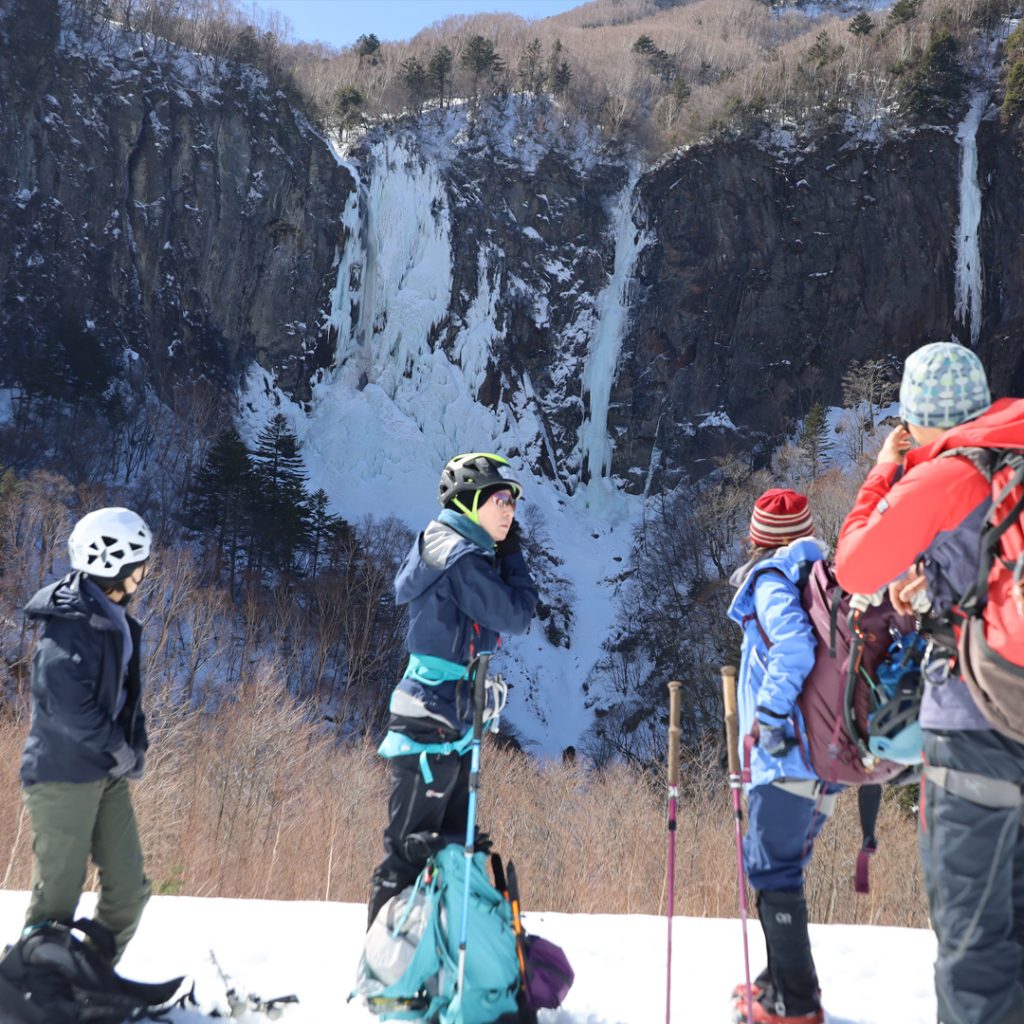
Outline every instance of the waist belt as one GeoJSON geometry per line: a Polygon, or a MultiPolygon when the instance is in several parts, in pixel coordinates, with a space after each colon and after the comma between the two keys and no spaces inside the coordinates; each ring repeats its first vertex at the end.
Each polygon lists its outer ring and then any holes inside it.
{"type": "Polygon", "coordinates": [[[980,806],[995,809],[1007,809],[1020,808],[1024,811],[1024,795],[1018,785],[1012,782],[957,769],[926,764],[923,770],[924,777],[933,783],[953,794],[980,806]]]}
{"type": "Polygon", "coordinates": [[[473,731],[471,727],[459,740],[443,743],[421,743],[393,730],[389,731],[378,748],[378,753],[381,757],[389,759],[401,756],[419,755],[419,768],[426,785],[432,784],[434,778],[429,765],[428,754],[444,755],[456,754],[463,755],[471,748],[473,737],[473,731]]]}

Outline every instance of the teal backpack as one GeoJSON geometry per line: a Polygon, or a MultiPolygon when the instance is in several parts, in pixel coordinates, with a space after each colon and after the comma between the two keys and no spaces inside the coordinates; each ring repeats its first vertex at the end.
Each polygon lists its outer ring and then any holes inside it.
{"type": "Polygon", "coordinates": [[[433,1024],[489,1024],[518,1021],[517,994],[521,980],[510,905],[489,881],[484,853],[476,852],[471,861],[464,990],[456,992],[467,857],[461,844],[450,844],[433,856],[412,886],[391,899],[380,912],[368,931],[353,997],[362,996],[371,1012],[386,1021],[429,1022],[433,1024]]]}

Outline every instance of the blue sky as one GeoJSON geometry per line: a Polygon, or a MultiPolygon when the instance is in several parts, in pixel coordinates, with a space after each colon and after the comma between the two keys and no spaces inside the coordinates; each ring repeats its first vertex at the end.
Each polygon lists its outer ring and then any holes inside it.
{"type": "Polygon", "coordinates": [[[374,33],[383,41],[409,39],[424,27],[451,15],[491,12],[509,12],[531,19],[541,18],[566,11],[581,4],[586,0],[256,0],[253,6],[281,11],[291,23],[294,41],[322,41],[339,47],[351,44],[362,34],[374,33]]]}

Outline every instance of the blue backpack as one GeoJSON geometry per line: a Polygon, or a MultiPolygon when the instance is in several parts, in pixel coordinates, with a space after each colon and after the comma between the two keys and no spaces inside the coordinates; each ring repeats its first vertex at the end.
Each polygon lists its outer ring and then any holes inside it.
{"type": "Polygon", "coordinates": [[[434,1024],[485,1024],[518,1020],[517,994],[521,980],[510,905],[489,881],[484,853],[474,853],[471,862],[464,990],[456,992],[467,857],[461,844],[450,844],[433,856],[412,886],[391,899],[368,930],[354,995],[362,996],[371,1012],[386,1021],[430,1022],[434,1024]]]}

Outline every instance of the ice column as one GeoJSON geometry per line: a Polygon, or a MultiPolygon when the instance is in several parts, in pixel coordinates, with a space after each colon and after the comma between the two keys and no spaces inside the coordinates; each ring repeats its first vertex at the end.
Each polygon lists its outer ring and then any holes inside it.
{"type": "Polygon", "coordinates": [[[960,199],[959,221],[955,238],[956,260],[955,274],[954,311],[957,320],[969,328],[971,347],[976,345],[981,328],[982,273],[980,247],[978,234],[981,216],[981,191],[978,179],[977,133],[987,102],[987,94],[979,93],[972,98],[969,109],[958,130],[957,137],[961,150],[960,199]]]}

